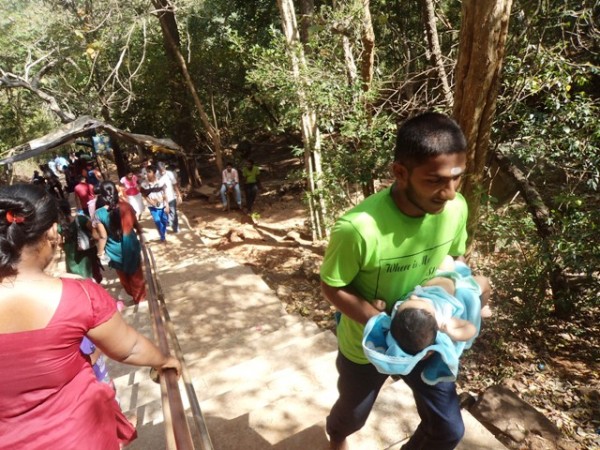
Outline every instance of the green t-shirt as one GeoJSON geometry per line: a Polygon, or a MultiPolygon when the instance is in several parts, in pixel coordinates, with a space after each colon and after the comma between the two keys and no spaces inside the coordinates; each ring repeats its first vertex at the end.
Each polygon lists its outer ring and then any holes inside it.
{"type": "MultiPolygon", "coordinates": [[[[367,300],[383,299],[389,308],[401,297],[435,275],[437,269],[446,255],[459,256],[464,253],[466,244],[467,204],[459,193],[454,200],[447,203],[443,211],[436,215],[428,214],[417,218],[407,216],[400,211],[392,199],[390,187],[369,197],[338,220],[335,224],[320,272],[322,281],[333,287],[350,286],[352,290],[367,300]]],[[[361,343],[364,326],[343,315],[336,331],[340,350],[347,358],[356,363],[367,365],[368,361],[363,352],[361,343]]]]}
{"type": "Polygon", "coordinates": [[[253,168],[244,167],[242,170],[242,175],[243,173],[245,183],[249,184],[258,182],[257,181],[257,177],[258,177],[260,173],[260,168],[255,165],[251,167],[253,168]]]}

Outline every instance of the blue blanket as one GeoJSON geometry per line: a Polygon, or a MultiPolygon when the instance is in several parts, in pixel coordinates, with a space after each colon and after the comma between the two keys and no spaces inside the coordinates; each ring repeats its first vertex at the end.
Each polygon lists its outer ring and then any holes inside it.
{"type": "Polygon", "coordinates": [[[392,375],[406,375],[410,373],[418,362],[424,358],[428,352],[432,352],[421,375],[423,381],[431,386],[443,381],[455,381],[458,373],[459,359],[464,350],[470,348],[475,338],[479,334],[481,319],[480,288],[471,275],[470,269],[464,264],[456,262],[456,272],[441,272],[436,275],[452,278],[455,282],[455,296],[450,295],[442,288],[438,286],[418,286],[394,305],[392,316],[382,313],[371,318],[364,328],[362,345],[366,356],[377,369],[381,373],[392,375]],[[477,327],[477,335],[467,342],[454,342],[445,333],[438,331],[434,344],[424,349],[416,355],[411,355],[404,352],[393,338],[390,332],[390,325],[399,304],[408,299],[412,294],[431,300],[437,311],[450,311],[450,316],[460,318],[472,322],[477,327]]]}

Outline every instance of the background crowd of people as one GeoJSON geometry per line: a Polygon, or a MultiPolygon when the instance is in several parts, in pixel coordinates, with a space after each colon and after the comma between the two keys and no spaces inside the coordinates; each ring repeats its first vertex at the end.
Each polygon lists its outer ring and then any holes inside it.
{"type": "MultiPolygon", "coordinates": [[[[179,231],[178,206],[183,199],[176,174],[163,162],[141,161],[137,168],[129,167],[123,177],[114,181],[102,171],[93,155],[81,151],[67,156],[56,154],[34,171],[30,183],[0,187],[0,354],[9,366],[0,393],[0,433],[7,448],[67,448],[118,449],[135,438],[135,427],[122,413],[115,397],[115,388],[105,366],[105,356],[124,363],[153,367],[160,371],[170,368],[180,372],[180,362],[163,353],[151,342],[126,324],[119,314],[125,303],[112,297],[102,286],[106,266],[114,269],[121,285],[136,305],[146,300],[146,286],[141,259],[142,228],[139,222],[147,208],[157,228],[161,242],[166,242],[167,233],[179,231]],[[67,273],[56,278],[45,272],[59,246],[63,251],[67,273]]],[[[242,210],[241,187],[245,192],[247,213],[251,212],[259,185],[259,169],[250,159],[241,170],[242,185],[238,173],[230,164],[223,173],[224,186],[233,170],[237,205],[242,210]]]]}

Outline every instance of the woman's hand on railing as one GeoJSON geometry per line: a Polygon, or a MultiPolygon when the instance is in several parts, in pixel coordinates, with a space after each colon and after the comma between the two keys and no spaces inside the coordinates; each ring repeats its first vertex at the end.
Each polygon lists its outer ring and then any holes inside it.
{"type": "Polygon", "coordinates": [[[159,371],[158,372],[162,374],[162,370],[163,371],[167,369],[175,369],[178,379],[181,375],[182,370],[180,361],[176,358],[172,356],[168,356],[166,359],[165,363],[164,363],[159,367],[154,368],[159,371]]]}

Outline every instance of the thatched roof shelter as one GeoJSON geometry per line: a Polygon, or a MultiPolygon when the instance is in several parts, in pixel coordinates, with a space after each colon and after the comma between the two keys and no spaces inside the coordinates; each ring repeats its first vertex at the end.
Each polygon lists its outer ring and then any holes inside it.
{"type": "Polygon", "coordinates": [[[113,139],[119,139],[149,149],[154,152],[183,153],[183,149],[171,139],[165,138],[157,138],[152,136],[132,133],[124,131],[104,122],[88,116],[82,116],[72,122],[63,125],[43,136],[8,150],[5,154],[10,155],[0,160],[0,165],[10,164],[31,158],[61,146],[75,142],[78,138],[91,136],[96,133],[106,132],[113,139]]]}

